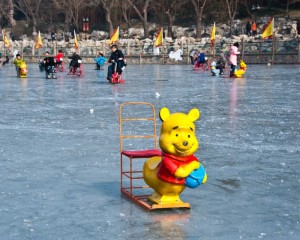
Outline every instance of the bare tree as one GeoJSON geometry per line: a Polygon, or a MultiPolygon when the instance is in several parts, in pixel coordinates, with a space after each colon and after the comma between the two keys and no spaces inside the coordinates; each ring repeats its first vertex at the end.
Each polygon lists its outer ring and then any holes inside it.
{"type": "Polygon", "coordinates": [[[64,13],[65,17],[65,29],[68,31],[70,27],[71,23],[73,23],[76,28],[79,29],[79,19],[80,13],[84,7],[88,6],[88,1],[84,0],[54,0],[54,3],[58,9],[59,9],[64,13]]]}
{"type": "Polygon", "coordinates": [[[111,18],[111,12],[115,2],[114,0],[100,0],[101,3],[105,12],[106,20],[107,23],[109,28],[109,35],[111,36],[114,30],[113,25],[111,18]]]}
{"type": "Polygon", "coordinates": [[[112,35],[113,31],[114,31],[113,24],[111,16],[112,10],[116,3],[115,0],[90,0],[89,4],[87,5],[91,6],[95,6],[96,7],[100,5],[101,4],[105,13],[105,18],[108,25],[109,31],[109,35],[112,35]]]}
{"type": "Polygon", "coordinates": [[[14,15],[14,5],[12,0],[4,0],[0,1],[0,22],[2,26],[2,21],[5,20],[7,21],[9,26],[15,26],[16,23],[13,17],[14,15]]]}
{"type": "Polygon", "coordinates": [[[136,12],[141,20],[142,20],[144,29],[144,37],[147,38],[149,34],[148,17],[148,10],[149,4],[151,0],[146,0],[142,1],[136,0],[135,1],[131,0],[127,0],[127,1],[130,5],[136,12]],[[139,10],[138,5],[142,3],[145,3],[142,6],[142,10],[139,10]]]}
{"type": "Polygon", "coordinates": [[[159,1],[155,1],[153,5],[155,12],[160,13],[164,16],[165,15],[167,16],[168,20],[168,36],[174,38],[173,27],[176,16],[176,15],[183,5],[189,1],[187,0],[161,0],[159,1]]]}
{"type": "Polygon", "coordinates": [[[236,15],[238,8],[239,4],[238,6],[239,0],[226,0],[227,7],[229,19],[230,21],[230,30],[229,34],[231,37],[232,33],[232,27],[233,21],[236,15]]]}
{"type": "Polygon", "coordinates": [[[203,11],[206,4],[207,0],[191,0],[192,3],[195,9],[196,17],[196,36],[197,38],[201,38],[202,26],[202,21],[203,11]]]}
{"type": "Polygon", "coordinates": [[[6,14],[9,23],[11,26],[15,26],[16,22],[14,19],[14,7],[13,0],[7,0],[5,1],[4,1],[6,5],[7,9],[7,16],[6,14]]]}
{"type": "Polygon", "coordinates": [[[26,17],[28,21],[32,23],[33,32],[36,32],[36,30],[38,19],[39,12],[40,6],[42,0],[25,0],[19,1],[15,0],[14,3],[14,7],[23,13],[26,17]]]}
{"type": "Polygon", "coordinates": [[[253,1],[249,0],[240,0],[240,4],[242,7],[243,5],[248,15],[251,16],[252,12],[251,14],[251,6],[252,8],[251,3],[253,1]]]}
{"type": "Polygon", "coordinates": [[[127,1],[123,1],[121,2],[122,14],[126,23],[129,28],[131,27],[130,19],[129,19],[128,15],[128,11],[130,7],[130,6],[127,1]]]}
{"type": "Polygon", "coordinates": [[[289,13],[289,9],[290,5],[297,3],[300,3],[300,0],[287,0],[286,7],[287,17],[289,18],[290,17],[289,13]]]}

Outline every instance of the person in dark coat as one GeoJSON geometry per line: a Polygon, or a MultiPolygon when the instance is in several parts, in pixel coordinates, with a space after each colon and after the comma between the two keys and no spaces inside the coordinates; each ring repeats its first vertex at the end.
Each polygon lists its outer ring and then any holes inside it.
{"type": "Polygon", "coordinates": [[[118,49],[117,45],[115,45],[115,44],[111,46],[111,50],[112,52],[110,57],[108,61],[109,63],[113,63],[109,66],[108,67],[107,80],[111,81],[112,79],[112,74],[114,73],[115,65],[116,63],[117,65],[116,72],[117,70],[118,74],[122,74],[122,68],[126,65],[124,61],[124,56],[121,50],[118,49]]]}
{"type": "Polygon", "coordinates": [[[74,52],[71,57],[68,57],[68,59],[71,59],[69,67],[77,68],[80,67],[81,60],[82,60],[80,56],[75,52],[74,52]]]}
{"type": "Polygon", "coordinates": [[[45,54],[46,57],[44,59],[44,66],[46,74],[46,78],[48,78],[48,79],[52,77],[52,78],[56,78],[55,73],[55,61],[53,56],[50,56],[49,52],[47,51],[45,54]]]}
{"type": "Polygon", "coordinates": [[[246,25],[246,34],[249,36],[251,36],[251,23],[249,20],[246,25]]]}
{"type": "Polygon", "coordinates": [[[47,74],[48,72],[48,74],[52,71],[51,68],[53,68],[54,70],[55,66],[55,62],[54,57],[50,56],[49,52],[47,51],[45,54],[46,57],[44,59],[44,67],[47,74]]]}

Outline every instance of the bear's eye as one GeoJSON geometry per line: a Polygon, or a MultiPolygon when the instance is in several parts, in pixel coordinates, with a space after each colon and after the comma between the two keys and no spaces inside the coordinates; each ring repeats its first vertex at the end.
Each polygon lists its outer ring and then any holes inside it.
{"type": "Polygon", "coordinates": [[[188,135],[188,138],[190,138],[190,135],[188,135]]]}
{"type": "Polygon", "coordinates": [[[176,137],[178,137],[178,134],[176,134],[176,137]]]}

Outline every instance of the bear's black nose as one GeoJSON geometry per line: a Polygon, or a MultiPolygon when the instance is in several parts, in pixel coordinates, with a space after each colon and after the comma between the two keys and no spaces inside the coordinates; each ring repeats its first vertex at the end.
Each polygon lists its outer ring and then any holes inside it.
{"type": "Polygon", "coordinates": [[[183,145],[186,146],[188,145],[188,141],[183,141],[183,145]]]}

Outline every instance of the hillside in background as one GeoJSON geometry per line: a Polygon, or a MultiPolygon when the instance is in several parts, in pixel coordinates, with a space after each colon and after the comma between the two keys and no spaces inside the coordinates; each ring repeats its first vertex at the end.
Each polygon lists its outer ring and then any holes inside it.
{"type": "Polygon", "coordinates": [[[196,30],[196,37],[201,37],[206,27],[211,25],[215,22],[218,24],[224,23],[230,25],[230,35],[234,20],[239,19],[244,23],[248,20],[254,21],[258,18],[267,17],[283,17],[289,19],[296,20],[300,20],[300,0],[143,0],[44,0],[2,0],[0,3],[0,28],[7,28],[13,32],[15,39],[19,39],[22,35],[32,36],[32,34],[38,31],[45,33],[61,31],[66,32],[83,32],[90,33],[95,30],[108,32],[110,35],[118,25],[124,31],[128,31],[129,28],[143,28],[145,33],[145,38],[153,34],[150,25],[159,27],[163,27],[168,30],[168,36],[174,38],[173,26],[186,27],[196,30]]]}

